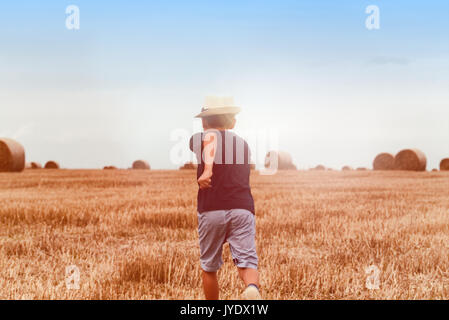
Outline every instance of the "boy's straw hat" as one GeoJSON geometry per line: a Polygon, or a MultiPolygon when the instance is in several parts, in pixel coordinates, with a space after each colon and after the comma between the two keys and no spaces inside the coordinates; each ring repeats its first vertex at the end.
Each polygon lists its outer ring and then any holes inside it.
{"type": "Polygon", "coordinates": [[[236,114],[240,112],[241,108],[234,105],[234,101],[233,97],[225,97],[211,96],[207,96],[205,100],[205,104],[201,111],[201,113],[195,116],[196,118],[209,117],[207,116],[226,114],[236,114]]]}

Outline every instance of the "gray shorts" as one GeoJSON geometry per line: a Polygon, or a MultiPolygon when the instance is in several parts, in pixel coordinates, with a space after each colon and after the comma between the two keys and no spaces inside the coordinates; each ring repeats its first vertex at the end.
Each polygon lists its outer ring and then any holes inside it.
{"type": "Polygon", "coordinates": [[[222,247],[224,243],[228,242],[234,263],[237,267],[257,269],[258,260],[255,243],[255,219],[254,214],[247,210],[243,209],[232,209],[228,210],[220,210],[198,213],[198,227],[201,256],[200,257],[202,269],[207,272],[214,272],[218,270],[223,263],[222,256],[222,247]]]}

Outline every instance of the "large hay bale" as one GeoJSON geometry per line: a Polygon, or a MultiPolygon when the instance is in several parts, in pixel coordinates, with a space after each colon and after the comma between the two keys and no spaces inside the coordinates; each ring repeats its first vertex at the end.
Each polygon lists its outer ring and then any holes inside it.
{"type": "Polygon", "coordinates": [[[441,160],[440,165],[440,171],[449,171],[449,158],[445,158],[441,160]]]}
{"type": "Polygon", "coordinates": [[[392,154],[388,153],[379,153],[375,158],[373,162],[373,170],[394,170],[394,157],[392,154]]]}
{"type": "Polygon", "coordinates": [[[132,169],[145,170],[149,170],[150,168],[150,166],[148,162],[144,160],[137,160],[133,162],[132,169]]]}
{"type": "Polygon", "coordinates": [[[42,165],[40,163],[34,162],[29,163],[31,164],[31,169],[38,169],[42,168],[42,165]]]}
{"type": "Polygon", "coordinates": [[[58,169],[60,168],[59,163],[58,163],[55,161],[50,161],[46,162],[46,163],[44,167],[46,169],[58,169]]]}
{"type": "Polygon", "coordinates": [[[396,154],[394,162],[394,166],[395,170],[421,171],[425,171],[426,169],[427,160],[425,154],[421,151],[417,149],[405,149],[396,154]]]}
{"type": "Polygon", "coordinates": [[[18,142],[8,138],[0,138],[0,172],[20,172],[24,170],[25,166],[25,152],[23,146],[18,142]]]}
{"type": "Polygon", "coordinates": [[[197,169],[197,164],[195,164],[191,162],[189,162],[185,163],[182,167],[181,165],[180,170],[190,170],[197,169]]]}
{"type": "Polygon", "coordinates": [[[296,166],[293,164],[291,155],[289,153],[281,151],[269,151],[266,156],[265,159],[265,166],[266,168],[270,168],[275,165],[271,163],[272,158],[273,159],[277,159],[277,169],[284,170],[296,170],[296,166]]]}
{"type": "Polygon", "coordinates": [[[342,169],[342,171],[351,171],[354,169],[352,167],[348,166],[343,166],[342,169]]]}

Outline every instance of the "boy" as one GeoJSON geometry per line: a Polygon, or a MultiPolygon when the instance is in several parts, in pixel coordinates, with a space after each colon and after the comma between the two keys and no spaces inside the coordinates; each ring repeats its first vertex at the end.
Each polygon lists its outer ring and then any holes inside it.
{"type": "Polygon", "coordinates": [[[190,140],[190,149],[196,154],[198,162],[197,177],[199,186],[198,197],[198,228],[200,245],[203,286],[205,298],[209,300],[217,300],[219,296],[217,273],[222,264],[222,245],[228,241],[234,263],[238,269],[238,273],[246,287],[243,293],[243,299],[256,300],[260,299],[259,287],[258,260],[255,244],[255,216],[254,203],[249,184],[250,168],[250,151],[247,142],[229,130],[234,128],[236,122],[235,115],[240,111],[240,107],[234,107],[232,98],[208,97],[201,113],[196,116],[202,119],[204,133],[196,133],[190,140]]]}

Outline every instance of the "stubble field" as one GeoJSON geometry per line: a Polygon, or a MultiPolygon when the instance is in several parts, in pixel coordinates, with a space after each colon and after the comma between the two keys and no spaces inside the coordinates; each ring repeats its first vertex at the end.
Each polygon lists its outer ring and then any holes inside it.
{"type": "MultiPolygon", "coordinates": [[[[197,188],[194,171],[70,170],[28,170],[19,174],[0,174],[0,299],[202,299],[197,228],[196,201],[197,188]],[[66,266],[76,265],[80,272],[79,290],[66,287],[66,266]]],[[[253,171],[251,178],[252,190],[256,205],[256,236],[261,275],[262,294],[265,299],[449,299],[449,172],[314,172],[288,171],[272,176],[263,176],[253,171]],[[366,289],[366,268],[373,265],[378,269],[379,289],[366,289]]],[[[224,253],[224,264],[219,274],[222,299],[239,299],[243,288],[226,246],[224,253]]]]}

